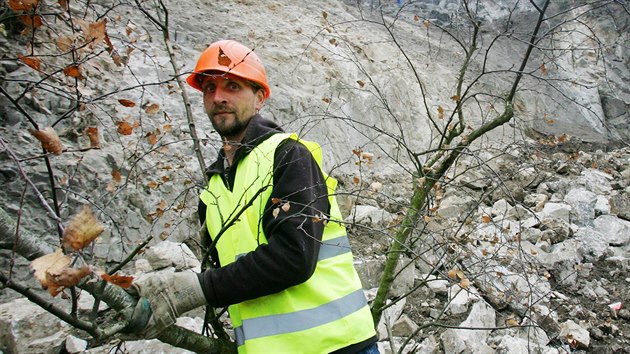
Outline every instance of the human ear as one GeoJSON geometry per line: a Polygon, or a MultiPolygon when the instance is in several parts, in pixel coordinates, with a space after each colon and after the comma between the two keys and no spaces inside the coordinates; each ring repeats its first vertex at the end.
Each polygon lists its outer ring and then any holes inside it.
{"type": "Polygon", "coordinates": [[[265,94],[263,89],[259,89],[254,92],[255,96],[255,106],[256,110],[260,110],[263,107],[265,99],[265,94]]]}

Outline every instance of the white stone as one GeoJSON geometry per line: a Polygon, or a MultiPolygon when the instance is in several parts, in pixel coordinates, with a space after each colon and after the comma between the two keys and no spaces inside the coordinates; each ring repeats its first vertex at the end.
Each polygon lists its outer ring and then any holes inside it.
{"type": "Polygon", "coordinates": [[[5,349],[10,353],[40,353],[44,354],[53,353],[57,353],[62,346],[68,331],[69,327],[63,323],[56,317],[25,298],[21,298],[0,305],[0,347],[5,349]]]}
{"type": "Polygon", "coordinates": [[[454,218],[458,219],[463,217],[465,215],[471,210],[475,209],[476,205],[478,204],[475,199],[469,196],[448,195],[441,201],[440,207],[438,211],[438,215],[445,218],[454,218]]]}
{"type": "MultiPolygon", "coordinates": [[[[78,307],[79,311],[86,312],[90,312],[94,309],[95,298],[91,294],[86,291],[81,291],[78,300],[78,307]]],[[[109,307],[104,301],[100,301],[97,312],[100,312],[108,309],[109,307]]]]}
{"type": "Polygon", "coordinates": [[[589,347],[590,341],[590,335],[587,329],[583,328],[572,320],[568,320],[560,325],[561,330],[559,336],[563,338],[569,342],[572,346],[585,349],[589,347]]]}
{"type": "MultiPolygon", "coordinates": [[[[389,338],[388,328],[392,329],[391,328],[394,323],[399,319],[403,312],[403,309],[406,303],[406,298],[403,298],[394,304],[386,308],[383,312],[381,318],[377,327],[378,337],[381,340],[389,338]]],[[[386,303],[388,305],[392,303],[388,299],[386,303]]]]}
{"type": "Polygon", "coordinates": [[[348,223],[357,223],[362,225],[371,226],[384,226],[394,220],[394,216],[390,213],[380,208],[374,206],[366,205],[356,205],[353,209],[348,217],[344,221],[348,223]]]}
{"type": "Polygon", "coordinates": [[[458,285],[454,285],[449,288],[448,295],[449,301],[448,308],[451,313],[455,315],[457,314],[466,313],[468,310],[469,304],[480,299],[478,292],[475,288],[471,286],[467,289],[462,288],[458,285]]]}
{"type": "Polygon", "coordinates": [[[504,199],[500,199],[493,204],[491,214],[492,212],[492,216],[498,216],[503,215],[503,216],[507,214],[508,210],[510,210],[512,207],[508,201],[504,199]]]}
{"type": "Polygon", "coordinates": [[[630,243],[630,222],[616,217],[612,215],[602,215],[594,220],[594,229],[605,237],[605,241],[612,246],[623,246],[630,243]]]}
{"type": "Polygon", "coordinates": [[[151,264],[147,259],[141,258],[142,259],[137,259],[134,264],[135,271],[138,273],[145,273],[150,272],[154,270],[151,265],[151,264]]]}
{"type": "Polygon", "coordinates": [[[474,304],[469,315],[465,321],[460,324],[460,327],[489,328],[487,330],[447,329],[440,337],[443,347],[445,353],[460,353],[467,349],[469,353],[489,354],[493,354],[494,350],[486,344],[489,334],[496,324],[496,315],[493,308],[482,300],[474,304]]]}
{"type": "Polygon", "coordinates": [[[598,194],[597,199],[594,207],[596,214],[597,215],[601,215],[610,214],[611,210],[611,206],[608,198],[604,196],[598,194]]]}
{"type": "Polygon", "coordinates": [[[570,218],[571,206],[565,203],[547,202],[543,209],[539,214],[539,218],[542,219],[551,218],[560,219],[565,221],[570,222],[570,218]]]}
{"type": "Polygon", "coordinates": [[[409,337],[414,335],[415,331],[419,328],[417,324],[412,321],[407,315],[403,314],[392,324],[392,335],[396,337],[409,337]]]}
{"type": "Polygon", "coordinates": [[[438,278],[437,276],[428,274],[423,274],[420,279],[423,281],[426,281],[426,285],[436,294],[446,294],[448,291],[449,280],[438,278]]]}
{"type": "Polygon", "coordinates": [[[86,340],[70,335],[66,337],[65,344],[65,348],[68,353],[80,353],[86,350],[87,348],[88,343],[86,340]]]}

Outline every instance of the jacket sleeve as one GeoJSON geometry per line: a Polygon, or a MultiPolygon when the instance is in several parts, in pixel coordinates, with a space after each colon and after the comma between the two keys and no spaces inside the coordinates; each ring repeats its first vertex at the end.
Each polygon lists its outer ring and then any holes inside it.
{"type": "Polygon", "coordinates": [[[274,186],[262,217],[263,227],[268,243],[259,245],[255,250],[239,258],[234,262],[221,268],[208,270],[198,276],[209,304],[215,307],[226,306],[278,292],[308,280],[315,270],[324,224],[313,217],[323,214],[328,215],[329,207],[325,182],[320,169],[307,148],[301,143],[288,139],[277,148],[274,161],[274,186]],[[278,208],[285,203],[289,206],[274,213],[274,208],[278,208]]]}

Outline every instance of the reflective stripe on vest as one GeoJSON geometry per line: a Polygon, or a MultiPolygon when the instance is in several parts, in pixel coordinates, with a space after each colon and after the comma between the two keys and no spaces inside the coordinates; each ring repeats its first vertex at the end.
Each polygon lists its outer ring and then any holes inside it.
{"type": "MultiPolygon", "coordinates": [[[[304,351],[321,353],[330,352],[367,339],[375,335],[371,314],[363,293],[361,283],[353,266],[350,245],[338,206],[334,195],[337,181],[322,172],[328,189],[330,206],[330,218],[324,229],[316,267],[312,276],[305,282],[273,294],[231,305],[229,311],[237,338],[239,353],[262,353],[266,352],[299,353],[304,351]]],[[[232,191],[228,190],[218,175],[212,177],[200,197],[206,206],[206,217],[209,234],[213,239],[227,225],[231,225],[216,244],[222,267],[229,264],[267,242],[260,220],[264,209],[272,193],[274,156],[277,146],[286,139],[298,139],[297,135],[275,134],[257,146],[238,163],[236,176],[232,191]]],[[[308,148],[321,170],[321,150],[316,143],[298,140],[308,148]]]]}
{"type": "Polygon", "coordinates": [[[367,305],[365,297],[361,289],[353,292],[343,297],[315,308],[291,313],[274,315],[244,320],[241,326],[234,329],[237,345],[242,346],[247,338],[247,340],[293,332],[301,331],[328,323],[351,314],[359,310],[367,305]]]}

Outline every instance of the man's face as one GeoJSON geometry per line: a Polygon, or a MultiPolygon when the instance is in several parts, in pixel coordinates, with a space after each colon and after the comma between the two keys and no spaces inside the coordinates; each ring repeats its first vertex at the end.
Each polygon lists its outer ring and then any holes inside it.
{"type": "Polygon", "coordinates": [[[201,86],[204,94],[204,105],[206,112],[212,123],[214,128],[220,135],[228,140],[240,141],[244,135],[244,131],[252,116],[256,114],[259,109],[261,109],[264,102],[264,92],[261,90],[255,90],[248,81],[234,75],[221,73],[217,75],[206,76],[202,82],[201,86]]]}

